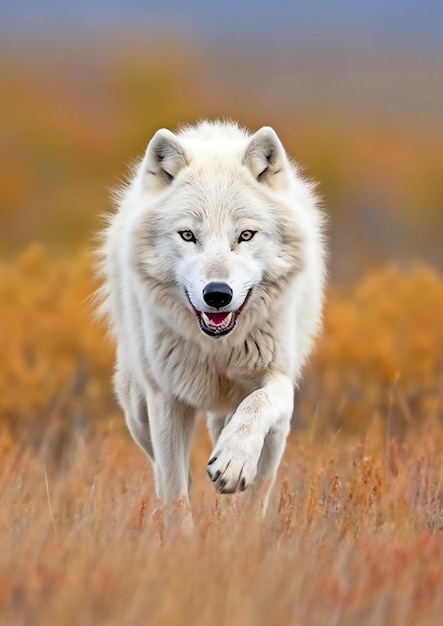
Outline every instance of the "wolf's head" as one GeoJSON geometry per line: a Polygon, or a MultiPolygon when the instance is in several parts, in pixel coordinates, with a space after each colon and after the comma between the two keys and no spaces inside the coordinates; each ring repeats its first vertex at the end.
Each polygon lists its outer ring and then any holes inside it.
{"type": "Polygon", "coordinates": [[[159,130],[151,140],[128,194],[127,217],[132,210],[130,239],[134,267],[150,295],[151,304],[171,327],[189,334],[201,331],[211,337],[222,337],[232,333],[240,335],[235,329],[258,323],[272,313],[289,284],[304,267],[307,229],[312,217],[307,217],[314,203],[311,187],[298,176],[294,167],[289,161],[278,137],[272,128],[264,127],[251,136],[233,124],[203,123],[196,127],[186,128],[177,135],[165,129],[159,130]]]}

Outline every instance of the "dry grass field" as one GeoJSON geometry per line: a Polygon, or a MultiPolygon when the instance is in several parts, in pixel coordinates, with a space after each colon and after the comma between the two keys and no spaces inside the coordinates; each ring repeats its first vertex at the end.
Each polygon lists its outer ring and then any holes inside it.
{"type": "Polygon", "coordinates": [[[34,247],[0,267],[0,409],[3,423],[0,438],[0,623],[10,626],[82,625],[283,625],[441,625],[443,612],[443,451],[442,403],[443,373],[443,279],[429,268],[418,267],[405,274],[391,267],[369,275],[346,293],[330,292],[325,313],[325,330],[310,364],[298,399],[294,425],[268,516],[262,521],[251,508],[248,495],[217,497],[204,471],[210,448],[203,424],[197,426],[193,457],[195,532],[189,536],[166,534],[154,499],[152,473],[144,455],[129,438],[111,392],[112,346],[105,341],[104,330],[91,320],[89,297],[95,286],[88,252],[68,261],[54,260],[42,248],[34,247]]]}
{"type": "Polygon", "coordinates": [[[252,512],[243,497],[218,498],[213,495],[204,471],[209,448],[206,438],[199,432],[193,459],[195,527],[194,536],[166,536],[152,496],[152,475],[142,456],[127,437],[109,430],[87,437],[74,433],[62,464],[47,463],[43,452],[17,443],[4,433],[1,439],[1,525],[0,582],[1,623],[11,625],[178,625],[277,625],[286,624],[315,625],[440,625],[443,606],[443,517],[442,494],[443,438],[441,427],[428,425],[399,441],[387,441],[377,429],[352,440],[337,436],[311,442],[308,436],[292,436],[268,518],[262,521],[252,512]]]}

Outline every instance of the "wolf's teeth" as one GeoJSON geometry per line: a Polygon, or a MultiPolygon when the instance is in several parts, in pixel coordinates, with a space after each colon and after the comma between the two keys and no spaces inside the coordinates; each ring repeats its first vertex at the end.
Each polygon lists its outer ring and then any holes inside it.
{"type": "Polygon", "coordinates": [[[231,322],[232,316],[234,314],[230,313],[229,313],[226,319],[226,323],[229,324],[231,322]]]}
{"type": "Polygon", "coordinates": [[[208,316],[203,310],[201,314],[203,320],[206,326],[207,326],[214,329],[221,329],[221,330],[225,328],[231,323],[232,317],[232,312],[229,312],[226,316],[222,323],[218,324],[215,324],[208,316]]]}

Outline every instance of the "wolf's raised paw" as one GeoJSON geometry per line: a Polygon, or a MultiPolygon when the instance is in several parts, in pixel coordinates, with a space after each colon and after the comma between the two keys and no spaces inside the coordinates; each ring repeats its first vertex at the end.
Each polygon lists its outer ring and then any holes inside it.
{"type": "Polygon", "coordinates": [[[257,473],[257,467],[261,452],[261,446],[254,441],[247,441],[240,439],[231,438],[223,442],[219,441],[208,462],[207,468],[207,472],[215,487],[219,493],[230,494],[244,490],[253,483],[257,473]]]}

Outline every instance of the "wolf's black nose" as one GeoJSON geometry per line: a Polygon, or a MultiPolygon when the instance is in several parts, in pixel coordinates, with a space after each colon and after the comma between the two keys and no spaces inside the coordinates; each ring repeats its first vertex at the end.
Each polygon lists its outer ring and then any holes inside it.
{"type": "Polygon", "coordinates": [[[231,302],[233,293],[232,290],[228,284],[221,282],[210,282],[203,290],[203,299],[207,305],[218,309],[227,306],[231,302]]]}

